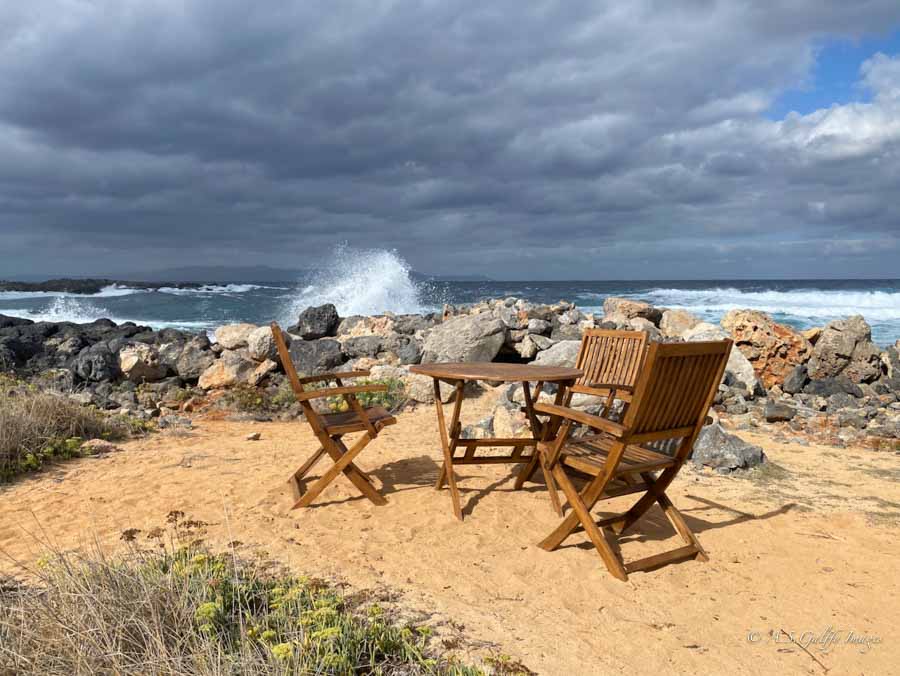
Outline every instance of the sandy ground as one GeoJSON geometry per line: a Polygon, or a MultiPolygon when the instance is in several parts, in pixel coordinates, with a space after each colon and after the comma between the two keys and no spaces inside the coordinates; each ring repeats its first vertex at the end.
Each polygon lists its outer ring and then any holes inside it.
{"type": "MultiPolygon", "coordinates": [[[[0,488],[0,572],[16,574],[14,560],[32,564],[46,543],[69,549],[98,541],[114,550],[124,529],[161,526],[171,509],[210,523],[207,538],[215,547],[237,540],[306,573],[339,577],[358,589],[393,590],[401,607],[415,609],[451,644],[458,640],[462,654],[472,659],[491,653],[508,655],[541,674],[660,673],[797,674],[900,674],[900,566],[900,454],[775,443],[763,436],[745,434],[783,468],[755,474],[753,479],[722,477],[685,469],[669,492],[711,556],[709,563],[690,561],[631,576],[626,584],[611,578],[582,533],[551,554],[535,546],[557,523],[541,483],[513,492],[513,466],[469,466],[460,471],[466,521],[452,518],[449,493],[433,490],[440,454],[433,408],[423,407],[402,414],[360,458],[359,464],[377,479],[390,504],[380,508],[361,498],[343,475],[310,508],[293,511],[285,479],[317,445],[305,424],[196,421],[197,428],[186,435],[162,433],[125,444],[123,451],[97,459],[77,460],[0,488]],[[828,646],[809,644],[806,650],[768,632],[791,631],[799,642],[826,641],[828,646]],[[868,647],[847,644],[848,632],[873,640],[868,647]],[[259,431],[261,441],[245,441],[246,434],[259,431]]],[[[682,544],[655,509],[622,547],[627,560],[682,544]]],[[[490,394],[466,403],[463,417],[475,421],[490,407],[490,394]]]]}

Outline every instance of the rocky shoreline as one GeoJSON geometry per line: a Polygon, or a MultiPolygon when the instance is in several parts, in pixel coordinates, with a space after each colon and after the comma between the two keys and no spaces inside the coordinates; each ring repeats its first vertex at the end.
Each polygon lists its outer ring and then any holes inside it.
{"type": "Polygon", "coordinates": [[[21,282],[0,280],[0,292],[39,293],[64,293],[86,295],[95,295],[107,288],[112,286],[146,290],[157,290],[161,288],[176,288],[180,289],[201,288],[204,284],[189,282],[140,282],[106,279],[73,279],[65,278],[36,282],[21,282]]]}
{"type": "MultiPolygon", "coordinates": [[[[332,304],[306,309],[288,329],[292,357],[301,373],[316,374],[333,370],[370,369],[371,379],[395,383],[404,400],[422,404],[433,403],[431,380],[408,372],[411,364],[434,361],[500,361],[554,365],[573,365],[583,330],[594,327],[648,331],[652,340],[673,341],[731,338],[736,341],[714,406],[721,422],[707,428],[694,456],[698,463],[725,472],[764,461],[762,450],[742,443],[723,429],[771,428],[779,436],[799,440],[814,439],[831,445],[897,449],[900,438],[900,343],[882,350],[872,343],[870,327],[860,315],[803,332],[778,324],[762,312],[735,309],[724,316],[720,325],[709,324],[684,311],[661,308],[622,298],[607,298],[603,315],[586,314],[567,301],[545,306],[510,297],[461,307],[445,306],[443,313],[340,317],[332,304]]],[[[9,372],[98,408],[160,418],[160,425],[189,425],[190,414],[251,399],[259,418],[299,415],[279,366],[270,329],[245,323],[220,326],[211,342],[207,335],[100,320],[87,324],[37,322],[0,315],[0,372],[9,372]]],[[[493,415],[466,430],[472,436],[527,434],[520,407],[521,389],[513,384],[501,392],[493,415]]],[[[602,403],[585,397],[572,403],[588,410],[602,403]]]]}

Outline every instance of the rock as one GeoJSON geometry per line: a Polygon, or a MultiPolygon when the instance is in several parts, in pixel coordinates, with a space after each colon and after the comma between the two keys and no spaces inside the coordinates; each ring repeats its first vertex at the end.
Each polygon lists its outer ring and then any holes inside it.
{"type": "Polygon", "coordinates": [[[279,364],[273,360],[267,359],[260,363],[247,378],[248,384],[255,386],[257,386],[265,380],[269,375],[278,371],[279,369],[279,364]]]}
{"type": "MultiPolygon", "coordinates": [[[[433,378],[419,374],[409,374],[404,379],[406,386],[406,393],[410,400],[425,404],[434,403],[434,393],[433,378]]],[[[445,403],[450,400],[454,392],[454,387],[441,381],[440,386],[441,400],[445,403]]]]}
{"type": "Polygon", "coordinates": [[[172,414],[169,415],[164,415],[159,417],[157,425],[161,429],[175,429],[179,428],[184,429],[193,429],[192,420],[186,417],[172,414]]]}
{"type": "Polygon", "coordinates": [[[18,364],[16,354],[10,346],[4,341],[0,340],[0,373],[5,372],[11,372],[15,370],[18,364]]]}
{"type": "MultiPolygon", "coordinates": [[[[340,321],[336,333],[340,340],[354,337],[375,335],[382,336],[390,336],[401,332],[396,329],[398,317],[381,315],[372,317],[358,316],[351,316],[340,321]]],[[[408,320],[403,328],[410,328],[414,323],[408,320]]]]}
{"type": "Polygon", "coordinates": [[[880,356],[882,364],[883,375],[881,381],[882,386],[889,391],[894,391],[900,393],[900,339],[895,345],[887,348],[880,356]]]}
{"type": "Polygon", "coordinates": [[[833,413],[842,409],[853,408],[857,407],[857,399],[851,395],[844,392],[837,392],[827,397],[827,411],[833,413]]]}
{"type": "Polygon", "coordinates": [[[256,363],[237,351],[231,350],[225,350],[217,360],[199,376],[198,386],[205,390],[227,388],[240,383],[246,383],[249,377],[257,367],[256,363]]]}
{"type": "Polygon", "coordinates": [[[798,364],[787,375],[782,385],[782,390],[789,394],[795,394],[800,393],[809,381],[806,364],[798,364]]]}
{"type": "Polygon", "coordinates": [[[862,397],[863,393],[860,387],[851,381],[844,375],[832,378],[825,378],[817,380],[812,380],[805,385],[803,389],[804,393],[823,397],[827,397],[837,393],[845,393],[855,397],[862,397]]]}
{"type": "Polygon", "coordinates": [[[551,338],[555,341],[580,341],[584,331],[580,325],[561,324],[554,327],[551,333],[551,338]]]}
{"type": "Polygon", "coordinates": [[[858,429],[864,429],[868,424],[868,418],[863,411],[851,409],[845,409],[838,412],[835,419],[836,424],[840,427],[852,427],[858,429]]]}
{"type": "Polygon", "coordinates": [[[32,379],[32,382],[42,389],[45,389],[64,393],[71,392],[75,389],[76,379],[75,374],[69,369],[54,368],[42,372],[32,379]]]}
{"type": "Polygon", "coordinates": [[[196,337],[187,343],[182,350],[175,364],[175,372],[182,378],[186,380],[195,380],[216,361],[216,354],[211,350],[209,339],[205,335],[196,337]]]}
{"type": "Polygon", "coordinates": [[[256,441],[260,440],[261,436],[260,432],[249,433],[245,438],[245,440],[250,441],[256,441]]]}
{"type": "Polygon", "coordinates": [[[340,342],[329,337],[316,340],[293,340],[290,349],[291,358],[298,372],[302,375],[316,375],[328,372],[333,370],[345,361],[340,342]]]}
{"type": "Polygon", "coordinates": [[[701,322],[701,319],[690,313],[684,310],[676,309],[663,311],[659,324],[659,328],[664,336],[671,337],[682,337],[685,332],[691,329],[701,322]]]}
{"type": "Polygon", "coordinates": [[[232,350],[247,346],[249,335],[258,328],[255,324],[240,323],[224,325],[216,329],[215,334],[216,341],[223,349],[232,350]]]}
{"type": "Polygon", "coordinates": [[[863,341],[856,344],[848,364],[841,373],[855,383],[870,383],[881,377],[882,373],[881,353],[874,344],[868,341],[863,341]]]}
{"type": "Polygon", "coordinates": [[[837,320],[830,323],[824,328],[814,347],[808,366],[808,371],[811,378],[815,380],[838,376],[850,363],[858,343],[869,343],[871,338],[871,329],[862,316],[856,315],[844,320],[837,320]]]}
{"type": "Polygon", "coordinates": [[[364,357],[375,357],[381,351],[384,338],[378,335],[367,335],[354,337],[347,339],[342,342],[343,351],[351,358],[364,357]]]}
{"type": "Polygon", "coordinates": [[[736,345],[747,358],[765,388],[769,389],[776,384],[781,383],[796,366],[807,361],[812,353],[813,347],[803,336],[791,328],[774,322],[766,313],[750,310],[731,310],[722,318],[721,324],[733,337],[736,345]]]}
{"type": "Polygon", "coordinates": [[[416,364],[421,363],[423,351],[423,344],[418,340],[413,338],[401,341],[395,352],[398,358],[400,364],[416,364]]]}
{"type": "Polygon", "coordinates": [[[121,373],[117,356],[111,352],[105,344],[97,343],[82,350],[75,358],[72,369],[78,377],[85,381],[93,382],[110,381],[117,379],[121,373]]]}
{"type": "Polygon", "coordinates": [[[505,341],[506,329],[502,321],[484,313],[452,318],[431,330],[424,343],[422,361],[427,362],[456,362],[491,361],[495,358],[505,341]]]}
{"type": "Polygon", "coordinates": [[[542,335],[536,334],[530,334],[530,339],[533,344],[537,347],[539,351],[546,350],[553,346],[557,342],[552,339],[542,335]]]}
{"type": "MultiPolygon", "coordinates": [[[[270,326],[262,326],[251,331],[247,337],[247,346],[249,356],[256,361],[263,362],[267,360],[278,361],[279,357],[274,337],[270,326]]],[[[290,345],[291,339],[289,334],[282,332],[287,344],[290,345]]]]}
{"type": "Polygon", "coordinates": [[[796,410],[791,406],[781,402],[777,402],[769,400],[765,406],[763,414],[767,422],[785,422],[791,420],[796,414],[796,410]]]}
{"type": "Polygon", "coordinates": [[[519,355],[521,357],[526,360],[530,360],[535,357],[539,350],[537,344],[531,340],[530,335],[524,338],[521,342],[515,344],[514,349],[519,355]]]}
{"type": "Polygon", "coordinates": [[[900,439],[900,415],[892,414],[885,414],[880,414],[874,419],[870,421],[867,427],[867,431],[869,435],[887,438],[891,438],[900,439]]]}
{"type": "Polygon", "coordinates": [[[658,326],[662,317],[662,311],[645,302],[616,297],[608,297],[604,302],[603,306],[604,314],[609,315],[621,315],[628,319],[638,317],[646,319],[658,326]]]}
{"type": "Polygon", "coordinates": [[[551,322],[541,319],[533,318],[528,320],[527,327],[527,331],[532,334],[539,334],[544,335],[550,333],[552,326],[551,322]]]}
{"type": "Polygon", "coordinates": [[[122,372],[131,382],[138,383],[159,381],[167,376],[169,371],[168,367],[160,363],[158,351],[151,346],[141,343],[125,346],[119,353],[119,366],[122,372]]]}
{"type": "Polygon", "coordinates": [[[812,327],[801,332],[801,335],[806,339],[813,345],[816,344],[823,331],[823,327],[812,327]]]}
{"type": "Polygon", "coordinates": [[[0,314],[0,329],[30,325],[34,324],[34,321],[28,319],[9,316],[0,314]]]}
{"type": "Polygon", "coordinates": [[[536,365],[549,366],[553,366],[574,367],[581,344],[580,340],[566,340],[555,343],[547,349],[540,351],[533,363],[536,365]]]}
{"type": "MultiPolygon", "coordinates": [[[[751,397],[764,392],[751,363],[736,346],[732,346],[725,372],[724,378],[732,386],[738,382],[742,383],[747,396],[751,397]]],[[[729,337],[722,328],[705,322],[701,322],[684,333],[684,339],[688,341],[716,341],[725,339],[729,337]]]]}
{"type": "Polygon", "coordinates": [[[747,469],[766,462],[766,457],[761,447],[750,444],[744,441],[737,436],[727,433],[720,424],[707,425],[702,429],[694,445],[691,460],[697,466],[705,466],[713,468],[722,473],[726,473],[739,469],[747,469]]]}
{"type": "Polygon", "coordinates": [[[93,456],[120,451],[122,449],[108,441],[96,438],[85,441],[81,446],[79,450],[84,454],[93,456]]]}
{"type": "Polygon", "coordinates": [[[308,307],[299,315],[298,323],[289,329],[290,333],[296,334],[308,341],[326,337],[331,337],[336,335],[340,320],[335,306],[329,303],[320,306],[308,307]]]}

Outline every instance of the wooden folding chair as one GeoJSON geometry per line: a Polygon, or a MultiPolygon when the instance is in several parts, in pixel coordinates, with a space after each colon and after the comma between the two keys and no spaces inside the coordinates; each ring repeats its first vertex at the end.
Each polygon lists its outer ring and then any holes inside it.
{"type": "Polygon", "coordinates": [[[357,393],[387,391],[387,385],[373,384],[344,386],[343,379],[369,376],[369,371],[364,370],[304,377],[299,377],[294,366],[282,332],[277,323],[273,322],[271,328],[281,362],[306,418],[320,443],[320,448],[288,479],[296,499],[292,509],[309,506],[316,497],[341,473],[345,474],[363,495],[377,505],[386,505],[386,500],[376,489],[370,477],[352,462],[376,435],[385,427],[396,423],[396,419],[381,406],[363,407],[355,396],[357,393]],[[344,398],[350,410],[345,413],[319,414],[311,404],[312,400],[339,395],[344,398]],[[301,481],[326,453],[335,463],[304,493],[301,481]],[[365,433],[348,449],[342,440],[342,436],[359,432],[365,433]],[[336,387],[305,390],[304,384],[335,381],[336,387]]]}
{"type": "MultiPolygon", "coordinates": [[[[634,388],[645,356],[648,337],[647,332],[594,329],[589,329],[584,332],[575,366],[584,373],[567,392],[563,404],[568,407],[574,394],[583,394],[605,398],[604,407],[600,415],[607,417],[616,399],[623,401],[627,407],[631,401],[634,388]]],[[[533,476],[540,462],[541,454],[535,454],[531,461],[524,466],[517,477],[514,487],[518,490],[533,476]]],[[[562,517],[562,505],[551,473],[544,468],[544,475],[554,511],[562,517]]],[[[552,439],[559,427],[560,419],[556,418],[546,425],[543,440],[552,439]]]]}
{"type": "Polygon", "coordinates": [[[691,558],[708,559],[703,548],[665,492],[689,455],[703,425],[723,374],[732,345],[730,341],[656,344],[650,346],[629,407],[621,424],[566,407],[539,403],[534,409],[562,420],[555,439],[537,444],[543,462],[568,499],[573,510],[539,546],[551,552],[579,527],[584,529],[611,573],[624,581],[629,573],[691,558]],[[613,536],[620,536],[640,519],[654,503],[658,503],[667,519],[687,544],[683,547],[626,564],[607,542],[603,528],[609,529],[613,536]],[[644,493],[627,512],[596,521],[590,512],[599,500],[635,493],[644,493]],[[599,433],[580,438],[568,439],[573,423],[585,424],[599,433]],[[647,445],[674,439],[680,440],[673,455],[660,452],[647,445]],[[566,470],[573,470],[591,477],[581,491],[577,490],[566,470]]]}

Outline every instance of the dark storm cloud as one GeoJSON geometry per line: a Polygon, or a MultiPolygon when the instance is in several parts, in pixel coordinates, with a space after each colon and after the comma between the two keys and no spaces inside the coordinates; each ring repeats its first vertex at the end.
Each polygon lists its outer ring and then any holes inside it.
{"type": "Polygon", "coordinates": [[[900,213],[895,197],[900,176],[900,58],[880,55],[862,65],[859,84],[873,100],[770,121],[763,115],[781,91],[806,84],[821,40],[865,35],[900,25],[900,8],[895,1],[746,3],[713,1],[608,3],[580,1],[303,2],[287,3],[37,0],[0,8],[0,277],[30,272],[85,273],[191,264],[313,265],[338,242],[396,248],[419,269],[536,277],[894,274],[900,213]]]}

